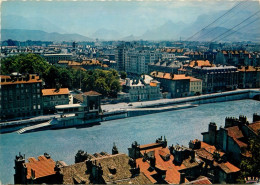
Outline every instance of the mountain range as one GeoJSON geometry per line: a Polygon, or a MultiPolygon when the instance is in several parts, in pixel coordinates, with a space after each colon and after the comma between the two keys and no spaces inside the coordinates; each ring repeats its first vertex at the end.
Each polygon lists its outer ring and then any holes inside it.
{"type": "Polygon", "coordinates": [[[215,38],[219,41],[222,37],[217,38],[217,36],[227,32],[223,41],[239,41],[243,40],[256,41],[260,41],[260,21],[259,19],[253,23],[240,29],[239,27],[232,30],[233,25],[237,25],[247,17],[253,13],[247,10],[240,10],[235,16],[231,16],[228,21],[218,24],[213,24],[209,27],[203,27],[209,24],[214,20],[226,12],[222,11],[210,14],[201,14],[193,23],[175,22],[171,20],[166,20],[156,27],[148,29],[143,26],[143,34],[139,35],[137,33],[131,33],[128,35],[123,35],[118,32],[117,29],[109,29],[105,27],[97,28],[97,30],[84,36],[76,33],[72,34],[65,31],[66,29],[60,27],[41,17],[29,19],[24,17],[12,16],[3,16],[1,26],[1,39],[4,40],[10,39],[23,41],[28,40],[55,41],[92,41],[97,38],[100,40],[123,40],[127,41],[144,39],[142,40],[177,40],[181,39],[184,40],[202,29],[202,31],[196,34],[197,35],[190,40],[210,41],[215,38]],[[232,33],[230,37],[228,33],[232,33]]]}
{"type": "Polygon", "coordinates": [[[31,40],[40,41],[92,41],[92,39],[82,35],[78,34],[61,34],[56,32],[48,33],[44,31],[39,30],[35,30],[17,29],[1,29],[1,40],[5,40],[9,39],[21,41],[31,40]]]}

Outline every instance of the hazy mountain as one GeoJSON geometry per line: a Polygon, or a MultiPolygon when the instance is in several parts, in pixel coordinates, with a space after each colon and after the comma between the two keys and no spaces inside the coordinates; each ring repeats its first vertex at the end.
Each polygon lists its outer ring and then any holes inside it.
{"type": "MultiPolygon", "coordinates": [[[[229,29],[231,29],[234,27],[234,30],[238,30],[239,34],[241,35],[241,39],[252,40],[254,40],[254,37],[260,34],[260,20],[256,21],[251,24],[247,25],[249,23],[256,19],[258,17],[253,17],[250,19],[246,21],[237,27],[235,27],[236,26],[247,18],[254,14],[256,12],[241,8],[231,14],[227,14],[226,16],[223,16],[226,13],[226,11],[221,11],[209,14],[203,14],[199,16],[198,17],[195,22],[191,24],[187,27],[181,30],[181,35],[186,38],[187,38],[193,35],[204,28],[207,27],[206,29],[196,35],[193,39],[201,37],[209,30],[211,30],[215,29],[215,30],[208,33],[205,37],[213,39],[221,33],[223,33],[229,29]],[[220,17],[224,17],[220,19],[213,23],[213,21],[220,17]],[[210,27],[206,26],[210,25],[210,27]]],[[[239,36],[237,32],[235,32],[233,37],[233,34],[226,38],[231,38],[236,39],[233,41],[239,41],[239,36]]]]}
{"type": "Polygon", "coordinates": [[[100,29],[98,29],[98,30],[90,36],[93,38],[97,38],[103,40],[117,40],[121,37],[119,32],[117,32],[117,31],[104,28],[100,29]]]}
{"type": "Polygon", "coordinates": [[[171,21],[167,21],[166,23],[157,28],[153,30],[149,30],[145,32],[142,36],[143,39],[146,40],[170,40],[174,39],[175,40],[180,38],[181,34],[181,30],[187,26],[182,22],[174,23],[171,21]]]}
{"type": "Polygon", "coordinates": [[[34,30],[14,29],[2,29],[1,32],[1,39],[4,40],[10,39],[14,40],[23,41],[29,40],[46,41],[88,41],[93,40],[89,38],[78,34],[61,34],[56,32],[50,33],[44,32],[46,31],[34,30]]]}
{"type": "Polygon", "coordinates": [[[128,41],[139,40],[143,38],[139,37],[133,35],[129,35],[129,36],[124,37],[119,40],[128,41]]]}
{"type": "Polygon", "coordinates": [[[66,31],[42,17],[36,17],[26,18],[22,16],[9,15],[7,16],[3,16],[1,20],[1,28],[4,29],[16,29],[35,30],[40,30],[48,32],[53,32],[66,33],[66,31]]]}
{"type": "Polygon", "coordinates": [[[250,40],[251,41],[255,41],[260,40],[260,34],[259,30],[258,32],[248,34],[248,32],[242,32],[242,30],[236,31],[222,27],[212,27],[214,28],[209,28],[205,29],[198,34],[194,38],[194,40],[207,41],[246,41],[250,40]]]}

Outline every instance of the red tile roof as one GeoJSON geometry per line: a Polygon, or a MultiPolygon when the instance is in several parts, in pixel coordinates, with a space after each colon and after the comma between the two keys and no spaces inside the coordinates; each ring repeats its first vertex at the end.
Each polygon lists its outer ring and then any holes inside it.
{"type": "Polygon", "coordinates": [[[44,96],[59,95],[65,95],[69,94],[69,89],[67,88],[59,88],[61,89],[56,90],[58,89],[42,89],[42,95],[44,96]]]}
{"type": "Polygon", "coordinates": [[[206,159],[212,161],[214,160],[213,155],[212,153],[208,152],[205,148],[201,148],[201,149],[196,150],[196,154],[201,158],[206,159]]]}
{"type": "Polygon", "coordinates": [[[95,91],[87,91],[89,92],[85,92],[82,94],[87,95],[94,96],[98,96],[103,95],[95,91]]]}
{"type": "Polygon", "coordinates": [[[243,72],[257,72],[255,71],[259,72],[260,71],[260,67],[248,66],[247,67],[243,66],[242,65],[241,69],[238,69],[238,71],[243,72]]]}
{"type": "Polygon", "coordinates": [[[228,132],[228,136],[232,137],[237,144],[238,144],[240,148],[243,147],[247,147],[247,144],[239,140],[240,139],[244,137],[243,133],[242,132],[239,128],[238,126],[234,126],[232,127],[226,128],[226,129],[228,132]]]}
{"type": "Polygon", "coordinates": [[[25,76],[18,78],[14,77],[12,80],[11,76],[5,75],[0,75],[0,80],[1,78],[0,85],[5,85],[20,84],[33,83],[37,83],[42,82],[42,81],[39,76],[35,75],[29,75],[28,81],[25,76]]]}
{"type": "Polygon", "coordinates": [[[232,126],[234,127],[229,127],[225,129],[228,131],[228,135],[234,138],[238,138],[236,139],[240,138],[243,138],[244,136],[242,132],[239,128],[238,126],[232,126]]]}
{"type": "Polygon", "coordinates": [[[247,126],[249,127],[257,134],[258,134],[258,130],[260,130],[260,121],[259,121],[252,123],[247,126]]]}
{"type": "Polygon", "coordinates": [[[234,173],[239,171],[241,170],[229,162],[225,162],[227,163],[221,163],[216,165],[218,166],[226,173],[234,173]]]}
{"type": "Polygon", "coordinates": [[[205,66],[210,66],[208,67],[212,66],[208,60],[203,61],[205,60],[198,60],[196,61],[191,61],[189,65],[191,67],[200,66],[198,67],[205,66]]]}
{"type": "Polygon", "coordinates": [[[210,145],[202,141],[201,142],[201,148],[203,148],[208,152],[212,154],[215,152],[218,152],[222,158],[222,156],[226,153],[217,150],[215,147],[216,146],[210,145]]]}
{"type": "Polygon", "coordinates": [[[208,178],[206,177],[202,177],[202,178],[189,182],[188,184],[212,184],[208,178]]]}
{"type": "Polygon", "coordinates": [[[37,161],[35,158],[31,158],[27,159],[30,161],[27,163],[25,163],[25,165],[27,168],[27,179],[30,179],[32,177],[31,170],[34,170],[35,172],[35,178],[39,178],[47,176],[53,175],[57,172],[54,171],[55,165],[55,161],[54,161],[50,158],[48,159],[44,156],[39,156],[37,161]]]}
{"type": "Polygon", "coordinates": [[[140,150],[143,150],[149,148],[154,148],[162,146],[161,145],[161,143],[149,143],[151,144],[140,145],[140,150]]]}
{"type": "MultiPolygon", "coordinates": [[[[166,174],[165,181],[171,184],[179,184],[180,182],[180,174],[179,170],[190,168],[182,164],[179,166],[176,165],[172,162],[174,158],[174,156],[169,154],[171,153],[170,152],[168,148],[159,147],[148,150],[146,150],[146,153],[147,153],[150,151],[154,151],[154,155],[156,159],[156,168],[166,170],[166,174]],[[160,154],[167,155],[167,154],[170,155],[170,160],[166,161],[162,158],[160,154]]],[[[143,161],[142,157],[136,160],[136,161],[140,168],[140,171],[144,173],[153,183],[156,183],[156,181],[157,180],[153,179],[152,175],[156,174],[156,170],[150,171],[147,169],[151,169],[148,161],[143,161]]],[[[185,180],[186,184],[188,181],[186,178],[185,180]]],[[[144,153],[145,151],[143,151],[140,153],[144,153]]]]}

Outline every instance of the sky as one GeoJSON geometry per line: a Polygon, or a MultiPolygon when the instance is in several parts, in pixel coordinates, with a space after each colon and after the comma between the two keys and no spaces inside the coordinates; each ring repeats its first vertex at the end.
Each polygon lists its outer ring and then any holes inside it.
{"type": "MultiPolygon", "coordinates": [[[[77,33],[85,35],[85,36],[90,35],[99,29],[105,29],[114,30],[123,35],[134,34],[139,35],[148,30],[153,29],[169,21],[176,23],[190,24],[194,22],[199,16],[203,14],[207,15],[222,11],[226,11],[235,5],[238,1],[218,0],[220,1],[210,0],[176,0],[166,1],[162,0],[156,1],[117,1],[113,0],[107,1],[55,1],[43,1],[6,1],[2,2],[1,10],[2,18],[4,19],[9,16],[19,16],[27,20],[36,22],[40,25],[43,21],[47,23],[57,30],[57,32],[70,33],[77,33]]],[[[17,27],[20,26],[18,20],[17,27]]]]}

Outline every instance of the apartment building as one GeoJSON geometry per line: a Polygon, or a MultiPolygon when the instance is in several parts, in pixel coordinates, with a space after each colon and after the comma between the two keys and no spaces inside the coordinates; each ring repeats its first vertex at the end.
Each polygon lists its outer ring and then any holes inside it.
{"type": "Polygon", "coordinates": [[[27,117],[40,115],[43,113],[42,98],[41,93],[42,81],[38,75],[34,74],[22,75],[18,73],[13,73],[10,75],[1,75],[0,90],[0,98],[1,102],[0,107],[1,113],[0,115],[1,119],[12,119],[18,117],[27,117]]]}

